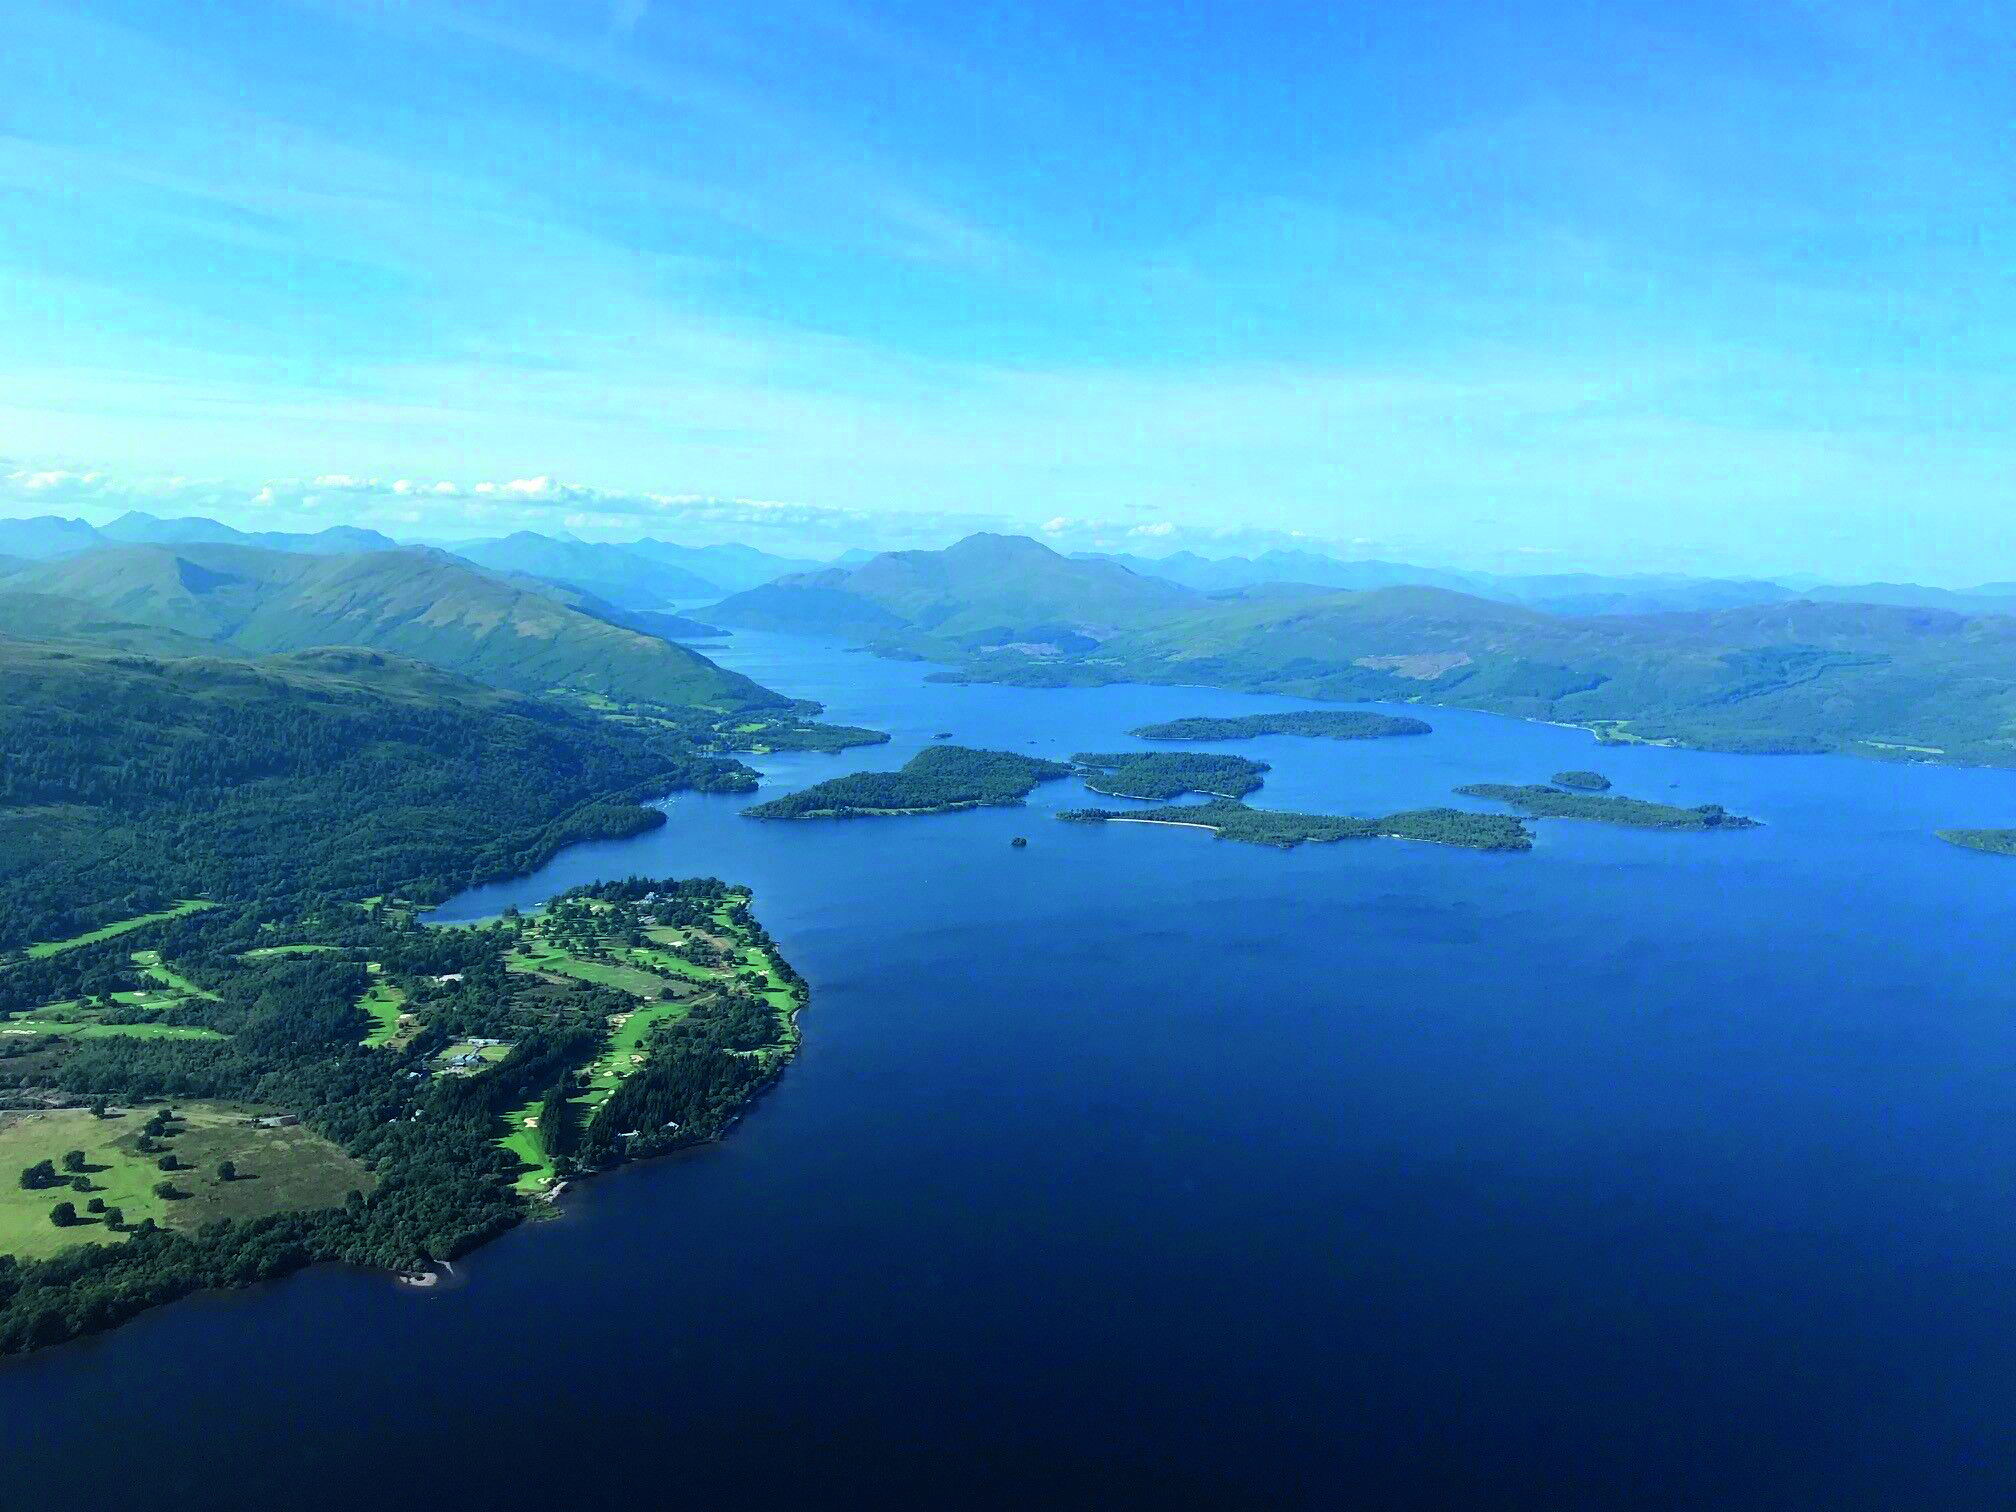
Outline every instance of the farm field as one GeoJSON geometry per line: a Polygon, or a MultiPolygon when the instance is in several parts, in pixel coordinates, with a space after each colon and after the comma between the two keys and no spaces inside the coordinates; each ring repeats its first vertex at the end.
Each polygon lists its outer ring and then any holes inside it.
{"type": "Polygon", "coordinates": [[[171,1230],[191,1231],[216,1218],[251,1218],[282,1211],[340,1205],[351,1189],[370,1191],[375,1179],[340,1149],[304,1127],[259,1128],[244,1120],[272,1110],[215,1102],[175,1103],[178,1118],[151,1153],[134,1148],[155,1107],[127,1109],[101,1120],[84,1108],[0,1114],[0,1253],[40,1259],[71,1245],[124,1242],[126,1237],[84,1210],[93,1197],[121,1210],[126,1225],[149,1219],[171,1230]],[[18,1173],[44,1158],[59,1163],[69,1150],[82,1150],[88,1193],[68,1188],[25,1190],[18,1185],[18,1173]],[[81,1222],[61,1229],[49,1221],[51,1208],[60,1200],[74,1203],[81,1222]],[[154,1186],[166,1179],[187,1196],[175,1200],[154,1195],[154,1186]],[[233,1161],[241,1174],[231,1182],[219,1180],[217,1166],[224,1159],[233,1161]],[[172,1152],[183,1169],[166,1173],[157,1164],[163,1152],[172,1152]]]}

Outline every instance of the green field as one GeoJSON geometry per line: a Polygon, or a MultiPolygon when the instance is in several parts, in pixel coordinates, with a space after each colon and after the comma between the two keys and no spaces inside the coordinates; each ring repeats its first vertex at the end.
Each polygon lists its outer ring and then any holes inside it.
{"type": "Polygon", "coordinates": [[[159,1142],[189,1169],[168,1173],[157,1168],[158,1153],[142,1154],[132,1147],[151,1111],[143,1109],[101,1120],[82,1109],[0,1114],[0,1253],[40,1259],[70,1245],[122,1242],[125,1237],[83,1211],[92,1196],[120,1209],[128,1225],[150,1217],[164,1227],[189,1232],[216,1218],[250,1218],[287,1210],[341,1205],[350,1189],[371,1190],[375,1178],[334,1145],[301,1126],[272,1129],[245,1126],[244,1119],[255,1111],[227,1103],[176,1103],[183,1130],[159,1142]],[[20,1189],[18,1172],[42,1159],[57,1161],[71,1148],[84,1151],[92,1191],[20,1189]],[[58,1229],[48,1218],[52,1206],[67,1199],[87,1222],[58,1229]],[[178,1201],[154,1196],[153,1187],[164,1178],[191,1195],[178,1201]],[[235,1162],[242,1177],[229,1183],[218,1180],[216,1166],[224,1158],[235,1162]]]}
{"type": "Polygon", "coordinates": [[[532,1193],[543,1187],[555,1174],[537,1129],[526,1125],[526,1119],[536,1119],[543,1110],[543,1099],[535,1099],[504,1115],[508,1132],[497,1142],[530,1168],[521,1174],[514,1183],[517,1190],[524,1193],[532,1193]]]}
{"type": "Polygon", "coordinates": [[[666,990],[666,985],[648,972],[621,965],[584,959],[532,938],[527,955],[507,954],[505,963],[507,970],[518,972],[545,972],[568,976],[636,996],[654,996],[666,990]]]}
{"type": "Polygon", "coordinates": [[[341,947],[329,944],[305,943],[294,943],[275,946],[253,948],[242,953],[244,959],[259,959],[320,953],[336,951],[341,947]]]}
{"type": "Polygon", "coordinates": [[[25,953],[29,959],[40,959],[116,937],[146,926],[214,907],[214,903],[199,898],[182,901],[170,909],[121,921],[65,940],[40,943],[29,946],[25,953]]]}
{"type": "MultiPolygon", "coordinates": [[[[153,1039],[220,1040],[226,1037],[216,1030],[197,1026],[167,1025],[153,1022],[107,1023],[99,1020],[92,1009],[73,1001],[45,1005],[0,1025],[0,1035],[20,1038],[35,1035],[50,1035],[79,1039],[122,1037],[153,1039]]],[[[146,994],[116,993],[114,999],[123,1002],[145,998],[146,994]]],[[[182,1000],[177,995],[158,1005],[136,1003],[142,1007],[163,1006],[182,1000]]]]}
{"type": "MultiPolygon", "coordinates": [[[[400,1015],[407,1000],[404,989],[378,979],[373,982],[357,1005],[373,1019],[373,1027],[361,1042],[366,1046],[379,1047],[390,1043],[398,1034],[400,1027],[400,1015]]],[[[368,967],[374,974],[380,969],[375,961],[368,967]]]]}
{"type": "Polygon", "coordinates": [[[133,953],[131,958],[142,974],[179,994],[214,1001],[218,1000],[216,994],[203,989],[163,965],[158,950],[141,950],[133,953]]]}

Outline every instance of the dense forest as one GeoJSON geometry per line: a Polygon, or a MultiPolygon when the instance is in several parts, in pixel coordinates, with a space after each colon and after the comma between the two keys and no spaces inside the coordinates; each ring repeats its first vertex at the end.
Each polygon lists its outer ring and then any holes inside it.
{"type": "Polygon", "coordinates": [[[1122,752],[1118,753],[1077,753],[1071,759],[1081,770],[1088,788],[1103,795],[1163,801],[1190,792],[1237,799],[1259,788],[1269,765],[1238,756],[1196,752],[1122,752]]]}
{"type": "Polygon", "coordinates": [[[1081,823],[1134,822],[1197,827],[1212,830],[1218,838],[1286,849],[1304,843],[1376,838],[1408,839],[1489,851],[1530,850],[1531,838],[1518,819],[1446,808],[1406,811],[1374,819],[1257,809],[1235,801],[1216,800],[1204,803],[1131,810],[1080,809],[1060,812],[1059,819],[1081,823]]]}
{"type": "Polygon", "coordinates": [[[1230,717],[1191,717],[1141,726],[1130,732],[1138,738],[1171,741],[1231,740],[1253,738],[1266,735],[1284,735],[1336,739],[1367,739],[1432,733],[1430,724],[1416,718],[1363,711],[1289,711],[1230,717]]]}
{"type": "Polygon", "coordinates": [[[1069,765],[1008,752],[977,750],[952,744],[926,748],[897,771],[854,773],[746,808],[744,816],[759,819],[804,819],[935,812],[970,807],[1018,804],[1041,782],[1071,775],[1069,765]]]}
{"type": "Polygon", "coordinates": [[[1591,820],[1635,827],[1674,830],[1742,829],[1756,827],[1756,820],[1727,813],[1719,804],[1683,807],[1626,797],[1562,791],[1545,785],[1471,784],[1456,788],[1460,795],[1508,804],[1534,817],[1591,820]]]}
{"type": "Polygon", "coordinates": [[[1568,770],[1555,773],[1550,780],[1554,786],[1586,792],[1605,792],[1613,785],[1602,774],[1589,770],[1568,770]]]}
{"type": "Polygon", "coordinates": [[[623,836],[662,822],[662,814],[639,803],[677,789],[747,790],[755,775],[735,761],[697,754],[691,741],[654,726],[634,726],[490,689],[386,653],[329,650],[247,661],[165,658],[0,639],[0,945],[66,936],[183,897],[206,896],[294,912],[316,896],[365,896],[393,891],[434,900],[479,880],[526,871],[572,840],[623,836]]]}

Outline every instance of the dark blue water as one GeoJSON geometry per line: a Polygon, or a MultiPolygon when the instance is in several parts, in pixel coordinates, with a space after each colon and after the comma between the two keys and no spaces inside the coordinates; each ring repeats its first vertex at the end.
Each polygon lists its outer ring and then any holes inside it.
{"type": "MultiPolygon", "coordinates": [[[[1184,831],[1060,825],[1049,815],[1087,800],[1075,781],[1043,788],[1028,808],[881,822],[763,825],[737,817],[744,798],[680,797],[659,834],[572,850],[536,877],[460,899],[447,916],[480,916],[605,874],[709,872],[754,884],[759,912],[815,987],[800,1061],[724,1145],[617,1174],[460,1265],[466,1285],[431,1295],[338,1269],[155,1311],[114,1334],[0,1368],[0,1506],[100,1506],[115,1486],[173,1505],[575,1505],[581,1497],[957,1505],[1065,1502],[1897,1507],[2003,1505],[2016,1488],[2016,997],[2008,968],[2016,863],[1943,847],[1932,827],[2016,821],[2016,774],[1595,747],[1579,732],[1436,710],[1432,737],[1356,744],[1270,739],[1232,747],[1276,763],[1260,803],[1369,812],[1447,800],[1450,786],[1594,764],[1629,794],[1727,805],[1769,825],[1743,834],[1665,835],[1556,823],[1524,857],[1373,841],[1274,853],[1184,831]]],[[[904,758],[942,728],[966,742],[1053,754],[1116,746],[1143,719],[1293,705],[1192,689],[1041,691],[928,685],[920,669],[802,643],[741,636],[725,661],[897,736],[893,748],[764,762],[778,787],[904,758]]]]}

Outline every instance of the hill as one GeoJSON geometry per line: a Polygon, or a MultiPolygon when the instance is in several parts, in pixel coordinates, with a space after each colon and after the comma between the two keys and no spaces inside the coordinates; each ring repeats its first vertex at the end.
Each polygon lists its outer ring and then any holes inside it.
{"type": "Polygon", "coordinates": [[[17,633],[43,637],[78,634],[78,611],[70,610],[41,626],[34,608],[16,595],[35,594],[80,605],[107,620],[159,629],[256,655],[330,645],[366,646],[414,657],[502,688],[535,693],[553,691],[633,703],[730,709],[783,707],[789,700],[655,635],[608,622],[542,593],[503,581],[445,553],[416,548],[326,557],[229,546],[125,546],[43,563],[6,579],[0,615],[17,633]]]}
{"type": "Polygon", "coordinates": [[[256,659],[142,656],[90,647],[0,639],[0,742],[11,758],[0,772],[0,946],[60,937],[179,898],[203,896],[296,903],[315,894],[355,896],[393,891],[441,896],[476,879],[526,870],[571,839],[632,832],[657,821],[637,801],[683,787],[749,787],[752,777],[736,763],[699,757],[679,738],[488,687],[407,658],[345,647],[256,659]]]}

